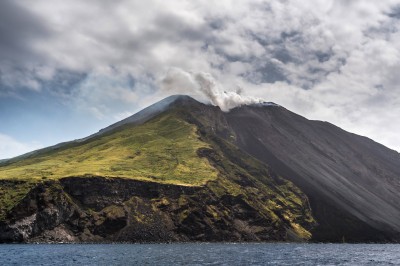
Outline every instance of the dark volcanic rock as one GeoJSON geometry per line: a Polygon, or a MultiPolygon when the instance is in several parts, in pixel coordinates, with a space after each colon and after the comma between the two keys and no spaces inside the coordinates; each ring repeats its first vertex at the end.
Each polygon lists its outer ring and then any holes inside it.
{"type": "MultiPolygon", "coordinates": [[[[261,198],[256,194],[247,193],[235,195],[224,192],[224,186],[217,180],[204,187],[189,187],[137,181],[117,178],[88,177],[86,178],[65,178],[59,181],[49,181],[39,184],[16,206],[8,213],[6,221],[0,224],[0,242],[160,242],[183,241],[238,241],[303,240],[291,227],[291,219],[272,220],[265,212],[259,210],[258,204],[274,199],[261,198]]],[[[309,217],[309,210],[301,205],[276,210],[276,215],[281,216],[291,211],[298,216],[309,217]]],[[[310,228],[314,222],[299,221],[302,225],[310,228]]],[[[248,187],[257,192],[257,187],[248,187]]]]}

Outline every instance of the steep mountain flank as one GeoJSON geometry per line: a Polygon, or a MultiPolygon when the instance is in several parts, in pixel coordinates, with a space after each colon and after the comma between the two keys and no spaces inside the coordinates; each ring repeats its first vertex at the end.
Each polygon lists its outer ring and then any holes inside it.
{"type": "Polygon", "coordinates": [[[259,160],[269,165],[275,172],[298,185],[309,198],[313,212],[318,224],[312,231],[314,241],[398,241],[400,236],[400,208],[398,204],[400,197],[400,154],[385,147],[367,138],[355,135],[326,122],[308,120],[277,105],[270,104],[266,105],[241,106],[226,113],[220,112],[217,107],[200,106],[191,109],[191,116],[196,117],[196,121],[204,126],[209,132],[223,138],[259,160]]]}
{"type": "Polygon", "coordinates": [[[305,193],[309,196],[315,216],[321,225],[321,229],[316,228],[314,237],[323,240],[339,240],[340,234],[348,240],[372,240],[377,241],[399,236],[400,228],[400,207],[398,203],[400,199],[400,155],[396,152],[389,149],[366,138],[349,133],[329,123],[307,120],[282,108],[271,108],[267,109],[244,107],[227,114],[227,120],[237,138],[236,143],[239,147],[255,157],[269,164],[276,171],[302,188],[305,193]]]}

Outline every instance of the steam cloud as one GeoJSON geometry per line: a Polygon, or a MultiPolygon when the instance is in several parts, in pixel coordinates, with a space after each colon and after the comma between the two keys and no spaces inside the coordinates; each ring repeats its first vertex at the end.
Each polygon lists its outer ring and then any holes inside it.
{"type": "Polygon", "coordinates": [[[203,72],[192,73],[194,72],[188,72],[178,68],[171,68],[162,80],[162,86],[164,90],[182,93],[186,93],[190,92],[199,95],[205,96],[212,104],[220,107],[222,111],[227,112],[233,108],[244,105],[264,103],[264,99],[240,95],[242,94],[242,90],[239,86],[235,91],[228,91],[223,88],[223,86],[216,81],[211,74],[203,72]]]}

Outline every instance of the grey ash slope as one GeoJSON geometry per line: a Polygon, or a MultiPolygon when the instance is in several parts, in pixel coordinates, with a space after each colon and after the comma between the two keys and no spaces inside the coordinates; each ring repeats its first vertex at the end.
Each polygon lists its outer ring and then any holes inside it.
{"type": "Polygon", "coordinates": [[[269,164],[276,171],[296,183],[310,198],[316,219],[320,222],[322,230],[318,231],[315,236],[325,240],[336,238],[341,234],[356,239],[362,238],[378,240],[382,236],[373,228],[386,233],[389,237],[400,233],[400,157],[398,153],[383,146],[369,139],[345,131],[327,122],[310,121],[283,108],[258,108],[244,107],[233,110],[225,116],[228,123],[235,133],[237,145],[257,158],[269,164]]]}
{"type": "Polygon", "coordinates": [[[310,199],[313,214],[319,224],[313,232],[314,239],[318,241],[384,241],[399,239],[400,225],[400,154],[367,138],[347,132],[327,122],[312,121],[293,113],[282,107],[272,104],[266,105],[242,106],[224,114],[219,108],[200,104],[186,97],[182,102],[195,123],[200,124],[211,134],[215,134],[234,144],[244,151],[270,166],[275,172],[292,181],[302,189],[310,199]]]}

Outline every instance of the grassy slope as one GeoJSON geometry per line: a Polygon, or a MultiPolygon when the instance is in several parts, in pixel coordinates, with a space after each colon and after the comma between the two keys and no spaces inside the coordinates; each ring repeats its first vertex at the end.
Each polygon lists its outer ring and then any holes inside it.
{"type": "Polygon", "coordinates": [[[274,223],[286,222],[302,238],[307,239],[312,235],[299,224],[313,224],[311,213],[303,212],[306,202],[301,198],[301,193],[289,182],[281,180],[279,185],[273,181],[267,168],[255,159],[241,152],[235,147],[211,134],[203,127],[208,121],[197,121],[192,125],[184,120],[194,121],[186,116],[184,110],[176,109],[159,116],[139,126],[131,126],[127,125],[105,135],[80,143],[68,143],[57,149],[47,149],[39,153],[7,163],[0,164],[0,221],[4,218],[5,214],[22,199],[34,184],[49,179],[57,179],[69,176],[87,176],[122,177],[140,180],[148,180],[172,184],[191,185],[202,185],[212,180],[207,186],[217,195],[221,197],[225,194],[243,197],[245,201],[274,223]],[[213,156],[199,156],[199,149],[215,151],[213,156]],[[240,184],[245,176],[250,183],[246,184],[240,184]],[[198,134],[198,128],[201,132],[201,138],[198,134]]]}
{"type": "Polygon", "coordinates": [[[141,180],[149,180],[173,184],[194,185],[200,185],[217,177],[217,172],[209,163],[207,159],[198,157],[196,152],[200,148],[205,148],[210,145],[199,140],[195,126],[181,120],[172,112],[157,117],[143,125],[137,126],[128,126],[100,137],[78,144],[67,144],[64,148],[52,150],[17,161],[7,165],[0,166],[0,179],[38,180],[55,179],[70,176],[99,175],[99,176],[131,178],[141,180]]]}
{"type": "Polygon", "coordinates": [[[184,110],[176,109],[159,116],[139,126],[125,126],[107,134],[81,143],[69,143],[57,149],[48,149],[23,159],[17,159],[10,163],[0,164],[0,221],[5,218],[6,213],[21,200],[35,183],[48,179],[57,179],[69,176],[87,176],[122,177],[140,180],[149,180],[165,183],[187,185],[202,185],[208,182],[207,186],[214,194],[219,196],[230,195],[242,197],[249,205],[259,211],[260,215],[267,217],[273,223],[287,223],[302,239],[307,239],[311,236],[307,229],[303,228],[300,224],[310,224],[314,222],[310,212],[304,211],[306,203],[294,186],[289,182],[281,180],[279,185],[271,179],[271,175],[265,166],[241,152],[235,147],[219,139],[207,134],[203,126],[207,121],[193,123],[198,126],[187,123],[184,110]],[[210,150],[213,155],[205,156],[199,156],[199,150],[210,150]],[[244,180],[248,180],[249,184],[241,184],[244,180]],[[201,132],[201,138],[198,134],[198,128],[201,132]]]}

